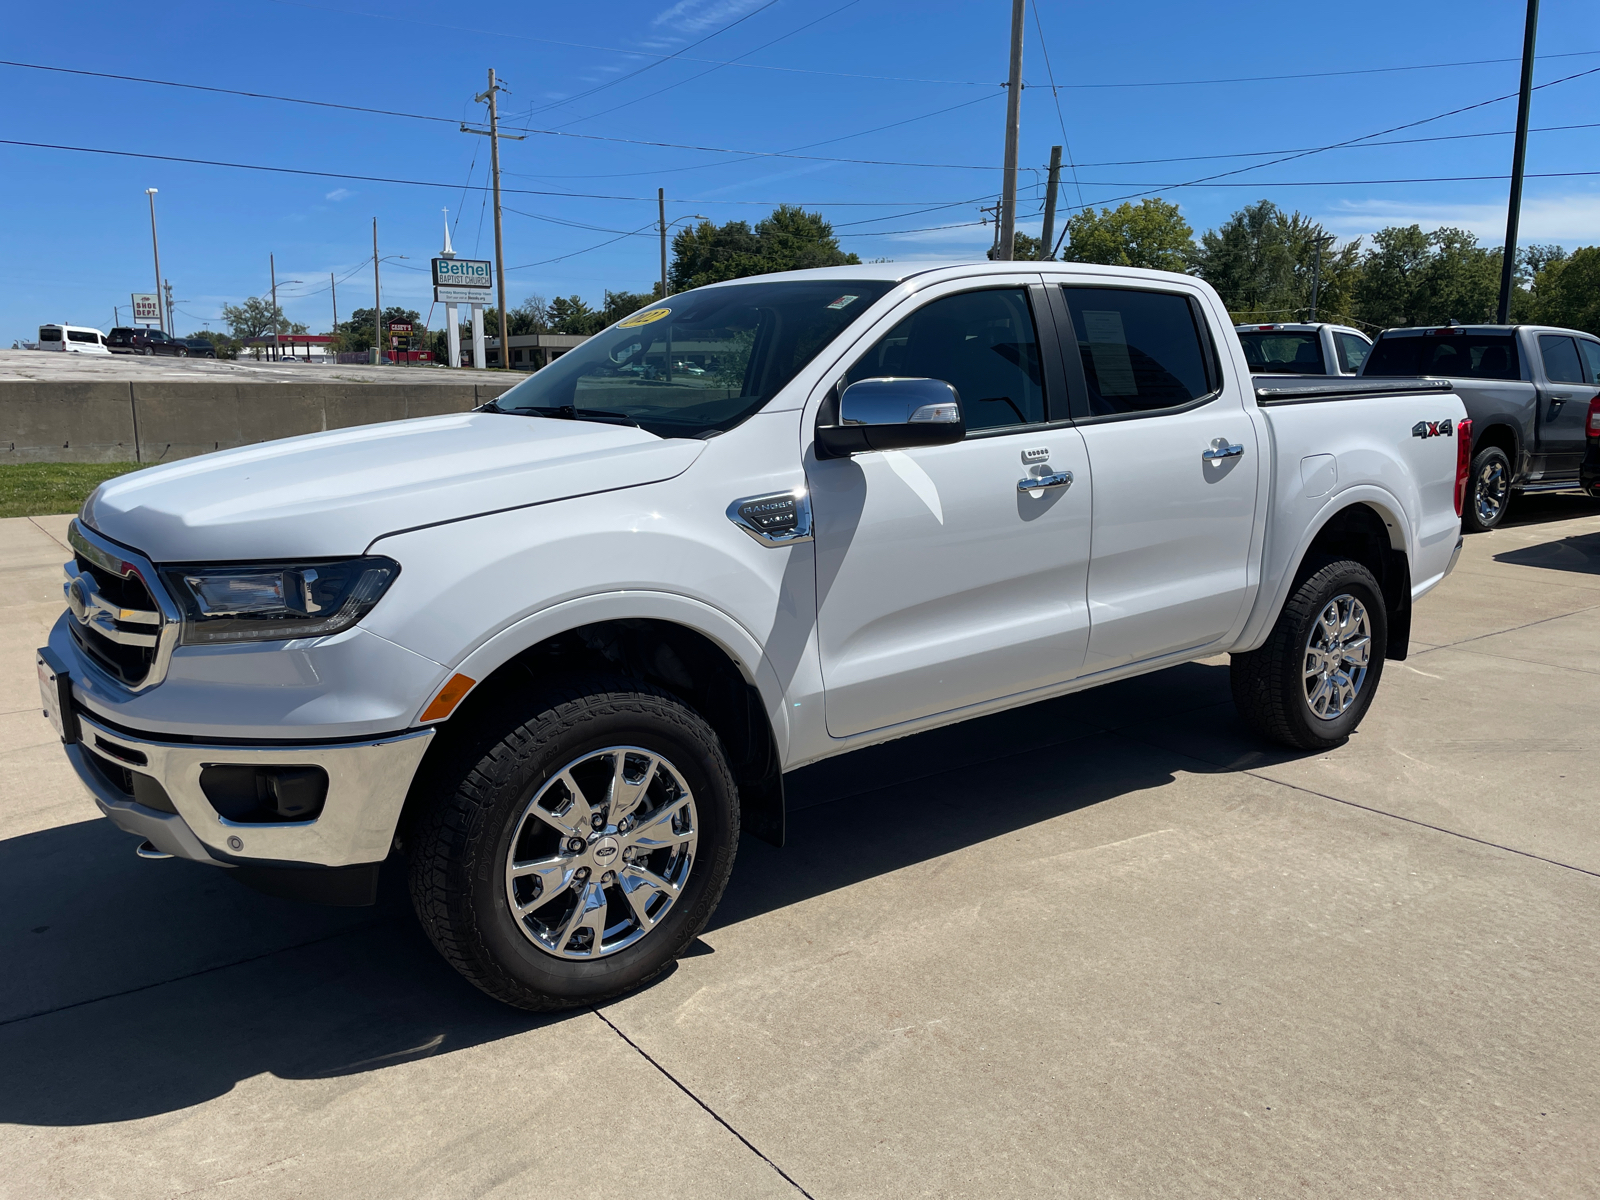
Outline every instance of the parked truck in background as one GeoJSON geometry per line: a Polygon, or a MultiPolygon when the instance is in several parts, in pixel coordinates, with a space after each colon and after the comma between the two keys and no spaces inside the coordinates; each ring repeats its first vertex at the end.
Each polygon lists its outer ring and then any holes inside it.
{"type": "Polygon", "coordinates": [[[1234,327],[1252,372],[1258,374],[1288,374],[1353,376],[1359,374],[1373,343],[1366,335],[1353,328],[1327,323],[1281,323],[1277,324],[1241,324],[1234,327]]]}
{"type": "MultiPolygon", "coordinates": [[[[1262,735],[1303,750],[1337,746],[1364,717],[1388,660],[1406,657],[1412,605],[1454,567],[1470,427],[1448,381],[1253,378],[1218,295],[1188,275],[1074,264],[1001,262],[947,266],[875,264],[762,276],[683,292],[615,324],[475,412],[319,433],[158,466],[101,485],[71,527],[65,612],[38,655],[42,702],[95,803],[151,857],[185,857],[269,890],[350,903],[370,902],[385,859],[406,871],[418,918],[445,959],[489,995],[531,1009],[597,1002],[657,977],[704,927],[727,882],[741,831],[782,844],[785,771],[872,744],[1227,651],[1238,711],[1262,735]],[[698,373],[673,368],[690,353],[709,365],[698,373]]],[[[840,805],[838,837],[857,837],[840,805]]]]}
{"type": "Polygon", "coordinates": [[[1390,329],[1380,333],[1362,372],[1365,378],[1441,377],[1451,379],[1473,422],[1473,453],[1468,496],[1463,515],[1463,528],[1480,533],[1503,521],[1513,492],[1547,492],[1579,489],[1592,399],[1600,394],[1600,339],[1581,331],[1543,326],[1448,325],[1443,327],[1390,329]]]}

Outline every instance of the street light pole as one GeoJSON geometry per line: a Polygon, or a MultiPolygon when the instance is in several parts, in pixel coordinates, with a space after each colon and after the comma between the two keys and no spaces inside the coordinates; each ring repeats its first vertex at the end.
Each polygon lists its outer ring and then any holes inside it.
{"type": "Polygon", "coordinates": [[[381,365],[382,357],[382,318],[377,229],[377,219],[373,217],[373,246],[375,301],[374,321],[375,325],[375,336],[373,365],[381,365]]]}
{"type": "MultiPolygon", "coordinates": [[[[155,188],[147,188],[146,193],[149,200],[156,285],[156,293],[158,312],[158,323],[161,323],[162,275],[159,258],[159,249],[154,202],[154,198],[159,190],[155,188]]],[[[163,323],[163,331],[168,332],[165,328],[163,323]]]]}
{"type": "Polygon", "coordinates": [[[273,361],[277,361],[281,355],[279,335],[279,312],[276,299],[275,261],[274,255],[269,252],[269,274],[271,281],[271,303],[272,307],[270,317],[272,323],[273,341],[273,361]]]}
{"type": "Polygon", "coordinates": [[[1526,14],[1519,101],[1507,219],[1507,228],[1503,255],[1497,324],[1509,324],[1510,305],[1515,275],[1517,242],[1524,174],[1526,144],[1530,116],[1538,11],[1538,0],[1528,0],[1526,14]]]}
{"type": "Polygon", "coordinates": [[[1022,60],[1025,0],[1013,0],[1006,132],[999,232],[1000,244],[995,258],[1009,262],[1014,256],[1015,211],[1017,188],[1018,148],[1020,136],[1020,95],[1022,88],[1022,60]]]}

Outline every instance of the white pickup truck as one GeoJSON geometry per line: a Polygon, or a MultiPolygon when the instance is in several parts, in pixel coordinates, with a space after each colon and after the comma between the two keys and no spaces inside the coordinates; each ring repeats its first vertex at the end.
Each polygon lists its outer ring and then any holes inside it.
{"type": "Polygon", "coordinates": [[[1364,716],[1387,659],[1405,657],[1411,605],[1454,566],[1469,435],[1448,381],[1255,380],[1212,288],[1180,274],[1050,263],[987,263],[931,268],[890,263],[767,276],[692,290],[619,322],[477,411],[298,437],[149,468],[100,486],[71,528],[65,612],[37,657],[44,707],[97,806],[150,856],[210,863],[255,886],[338,903],[371,903],[386,858],[406,869],[419,918],[443,956],[488,994],[529,1009],[592,1002],[652,980],[704,927],[728,880],[740,831],[782,843],[784,771],[858,747],[1226,651],[1240,714],[1265,736],[1301,749],[1336,746],[1364,716]]]}

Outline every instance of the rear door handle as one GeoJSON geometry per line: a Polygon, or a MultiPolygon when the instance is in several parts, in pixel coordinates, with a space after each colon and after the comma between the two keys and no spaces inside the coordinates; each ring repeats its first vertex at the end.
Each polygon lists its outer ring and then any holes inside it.
{"type": "Polygon", "coordinates": [[[1025,493],[1044,490],[1065,489],[1072,485],[1074,478],[1071,471],[1062,471],[1035,477],[1029,477],[1018,481],[1017,486],[1018,493],[1025,493]]]}
{"type": "Polygon", "coordinates": [[[1214,440],[1210,448],[1203,452],[1203,458],[1208,461],[1212,461],[1241,456],[1244,452],[1244,446],[1240,444],[1229,444],[1225,438],[1219,438],[1214,440]]]}

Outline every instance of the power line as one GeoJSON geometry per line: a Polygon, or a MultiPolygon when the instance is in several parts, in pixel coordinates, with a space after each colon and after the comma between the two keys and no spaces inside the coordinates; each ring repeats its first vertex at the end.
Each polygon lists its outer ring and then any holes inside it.
{"type": "Polygon", "coordinates": [[[1077,173],[1077,168],[1072,154],[1060,103],[1059,90],[1053,75],[1053,68],[1050,62],[1047,43],[1044,34],[1036,0],[1029,0],[1039,38],[1040,47],[1044,57],[1052,95],[1062,136],[1078,197],[1080,210],[1084,205],[1082,192],[1077,173]]]}
{"type": "Polygon", "coordinates": [[[560,261],[588,253],[621,240],[625,237],[636,235],[654,225],[653,221],[633,231],[623,233],[618,236],[584,249],[537,262],[504,268],[507,272],[527,269],[560,261]]]}
{"type": "MultiPolygon", "coordinates": [[[[1512,92],[1431,116],[1327,145],[1289,154],[1260,163],[1252,164],[1193,180],[1151,187],[1132,193],[1115,196],[1097,203],[1107,204],[1150,196],[1184,187],[1195,187],[1262,168],[1349,146],[1470,111],[1517,96],[1519,92],[1512,92]]],[[[1599,66],[1538,85],[1534,90],[1540,90],[1600,72],[1599,66]]],[[[1420,178],[1413,180],[1394,180],[1389,182],[1435,182],[1452,181],[1442,178],[1420,178]]],[[[1554,173],[1537,176],[1542,178],[1567,177],[1566,173],[1554,173]]],[[[1258,182],[1253,186],[1272,186],[1258,182]]],[[[1106,185],[1111,186],[1136,186],[1132,185],[1106,185]]]]}

